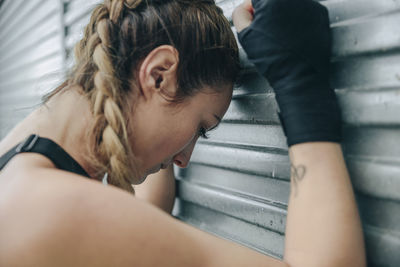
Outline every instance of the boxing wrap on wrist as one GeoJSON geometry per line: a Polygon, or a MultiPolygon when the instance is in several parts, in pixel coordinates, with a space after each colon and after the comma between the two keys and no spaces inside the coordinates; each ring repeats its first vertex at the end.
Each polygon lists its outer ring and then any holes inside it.
{"type": "Polygon", "coordinates": [[[341,116],[335,93],[329,84],[329,67],[331,44],[331,39],[328,14],[327,9],[318,3],[311,0],[253,0],[254,19],[251,25],[238,34],[240,43],[246,52],[250,61],[255,64],[258,71],[267,78],[275,92],[280,111],[279,115],[289,146],[300,143],[320,141],[341,142],[341,116]]]}

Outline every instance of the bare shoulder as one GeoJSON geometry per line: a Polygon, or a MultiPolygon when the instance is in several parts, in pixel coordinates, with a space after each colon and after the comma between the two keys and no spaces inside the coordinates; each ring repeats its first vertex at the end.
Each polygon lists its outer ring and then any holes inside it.
{"type": "Polygon", "coordinates": [[[0,242],[0,255],[6,251],[10,255],[18,255],[18,259],[8,258],[21,264],[29,263],[30,266],[195,266],[286,266],[281,262],[257,253],[241,246],[212,236],[176,220],[171,216],[119,189],[71,174],[56,170],[44,169],[30,173],[32,179],[38,178],[37,184],[18,201],[8,216],[13,222],[8,224],[0,223],[0,232],[6,233],[8,242],[0,242]],[[20,262],[27,258],[30,262],[20,262]],[[25,257],[21,257],[23,251],[25,257]]]}

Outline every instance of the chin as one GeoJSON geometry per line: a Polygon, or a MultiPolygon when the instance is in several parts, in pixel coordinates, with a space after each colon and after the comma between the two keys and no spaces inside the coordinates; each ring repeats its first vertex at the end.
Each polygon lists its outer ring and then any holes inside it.
{"type": "Polygon", "coordinates": [[[139,178],[134,181],[133,185],[139,185],[143,183],[146,179],[148,175],[146,173],[145,175],[141,175],[139,178]]]}

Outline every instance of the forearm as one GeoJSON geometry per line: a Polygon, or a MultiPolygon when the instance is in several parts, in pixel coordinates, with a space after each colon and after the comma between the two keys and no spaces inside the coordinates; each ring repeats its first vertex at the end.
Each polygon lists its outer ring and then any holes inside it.
{"type": "Polygon", "coordinates": [[[137,198],[144,200],[160,208],[168,213],[171,213],[173,208],[175,197],[175,178],[173,170],[173,165],[171,164],[167,169],[161,170],[157,173],[148,176],[146,180],[140,185],[135,185],[135,194],[137,198]]]}
{"type": "Polygon", "coordinates": [[[280,111],[279,115],[287,139],[292,166],[291,179],[291,194],[289,202],[286,233],[285,260],[291,266],[297,267],[306,266],[365,266],[365,255],[362,230],[354,195],[340,145],[342,129],[341,115],[335,92],[329,84],[331,41],[331,31],[328,10],[316,1],[310,0],[247,0],[238,8],[233,17],[236,27],[241,30],[238,34],[239,39],[250,60],[261,74],[266,77],[273,88],[280,111]],[[250,9],[252,2],[254,10],[250,9]]]}
{"type": "Polygon", "coordinates": [[[322,142],[297,144],[290,148],[290,156],[292,165],[291,180],[291,193],[288,210],[285,251],[285,261],[292,266],[365,266],[364,244],[361,225],[352,187],[343,157],[340,145],[336,143],[322,142]]]}

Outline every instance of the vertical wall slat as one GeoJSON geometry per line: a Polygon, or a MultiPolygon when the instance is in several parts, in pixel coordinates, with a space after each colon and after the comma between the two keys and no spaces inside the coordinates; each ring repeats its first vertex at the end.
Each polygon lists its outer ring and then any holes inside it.
{"type": "Polygon", "coordinates": [[[40,103],[41,96],[59,83],[64,73],[63,25],[60,25],[63,11],[59,1],[47,0],[32,0],[28,1],[18,0],[5,0],[0,9],[0,111],[0,139],[2,137],[40,103]]]}

